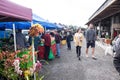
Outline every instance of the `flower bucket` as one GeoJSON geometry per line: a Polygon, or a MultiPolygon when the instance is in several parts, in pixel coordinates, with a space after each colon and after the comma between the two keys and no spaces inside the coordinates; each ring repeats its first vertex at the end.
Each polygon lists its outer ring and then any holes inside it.
{"type": "Polygon", "coordinates": [[[105,40],[106,44],[110,44],[111,43],[111,39],[107,39],[105,40]]]}

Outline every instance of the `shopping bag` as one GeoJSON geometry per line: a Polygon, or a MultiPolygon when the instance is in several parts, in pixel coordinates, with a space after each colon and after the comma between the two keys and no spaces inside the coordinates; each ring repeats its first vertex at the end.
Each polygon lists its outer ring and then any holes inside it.
{"type": "Polygon", "coordinates": [[[54,59],[54,56],[51,48],[50,51],[48,58],[50,60],[54,59]]]}
{"type": "Polygon", "coordinates": [[[55,57],[56,54],[56,44],[52,44],[54,45],[51,45],[51,46],[52,51],[55,57]]]}

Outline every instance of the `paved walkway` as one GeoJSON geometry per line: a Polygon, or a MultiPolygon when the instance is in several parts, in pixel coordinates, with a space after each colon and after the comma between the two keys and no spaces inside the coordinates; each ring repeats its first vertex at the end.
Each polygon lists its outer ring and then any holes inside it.
{"type": "Polygon", "coordinates": [[[89,52],[89,56],[87,59],[85,56],[85,41],[82,48],[82,54],[81,59],[83,60],[79,61],[78,59],[75,52],[75,47],[72,41],[72,50],[67,50],[66,46],[62,46],[61,51],[61,58],[56,58],[55,60],[48,62],[51,64],[48,66],[49,70],[50,73],[46,76],[44,80],[120,80],[120,77],[114,67],[112,61],[113,63],[113,58],[110,56],[105,56],[104,51],[103,49],[98,46],[96,46],[95,56],[97,57],[97,60],[93,60],[91,57],[91,49],[89,52]]]}

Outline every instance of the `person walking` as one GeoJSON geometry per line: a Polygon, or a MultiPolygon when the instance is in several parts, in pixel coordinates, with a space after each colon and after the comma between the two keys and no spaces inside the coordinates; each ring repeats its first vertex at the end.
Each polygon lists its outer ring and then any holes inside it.
{"type": "Polygon", "coordinates": [[[84,36],[83,35],[81,31],[81,29],[78,29],[74,36],[74,41],[75,43],[77,56],[80,61],[81,59],[80,57],[81,53],[81,49],[83,41],[84,36]]]}
{"type": "Polygon", "coordinates": [[[67,42],[67,46],[68,50],[71,50],[71,37],[72,39],[70,32],[67,32],[66,40],[67,42]]]}
{"type": "Polygon", "coordinates": [[[95,49],[95,45],[96,35],[96,30],[95,32],[93,24],[89,24],[89,27],[87,31],[86,32],[86,41],[87,45],[86,52],[86,57],[88,57],[88,50],[90,45],[92,49],[92,59],[96,60],[98,58],[95,58],[94,53],[95,49]]]}
{"type": "Polygon", "coordinates": [[[57,53],[56,57],[59,58],[60,58],[60,44],[61,38],[58,31],[55,31],[55,37],[56,45],[57,53]]]}

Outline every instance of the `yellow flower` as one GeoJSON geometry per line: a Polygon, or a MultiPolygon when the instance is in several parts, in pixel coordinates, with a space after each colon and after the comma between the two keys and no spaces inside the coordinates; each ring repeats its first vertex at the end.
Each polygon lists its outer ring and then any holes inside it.
{"type": "Polygon", "coordinates": [[[24,75],[26,78],[29,74],[30,76],[30,70],[26,70],[24,71],[24,75]]]}

